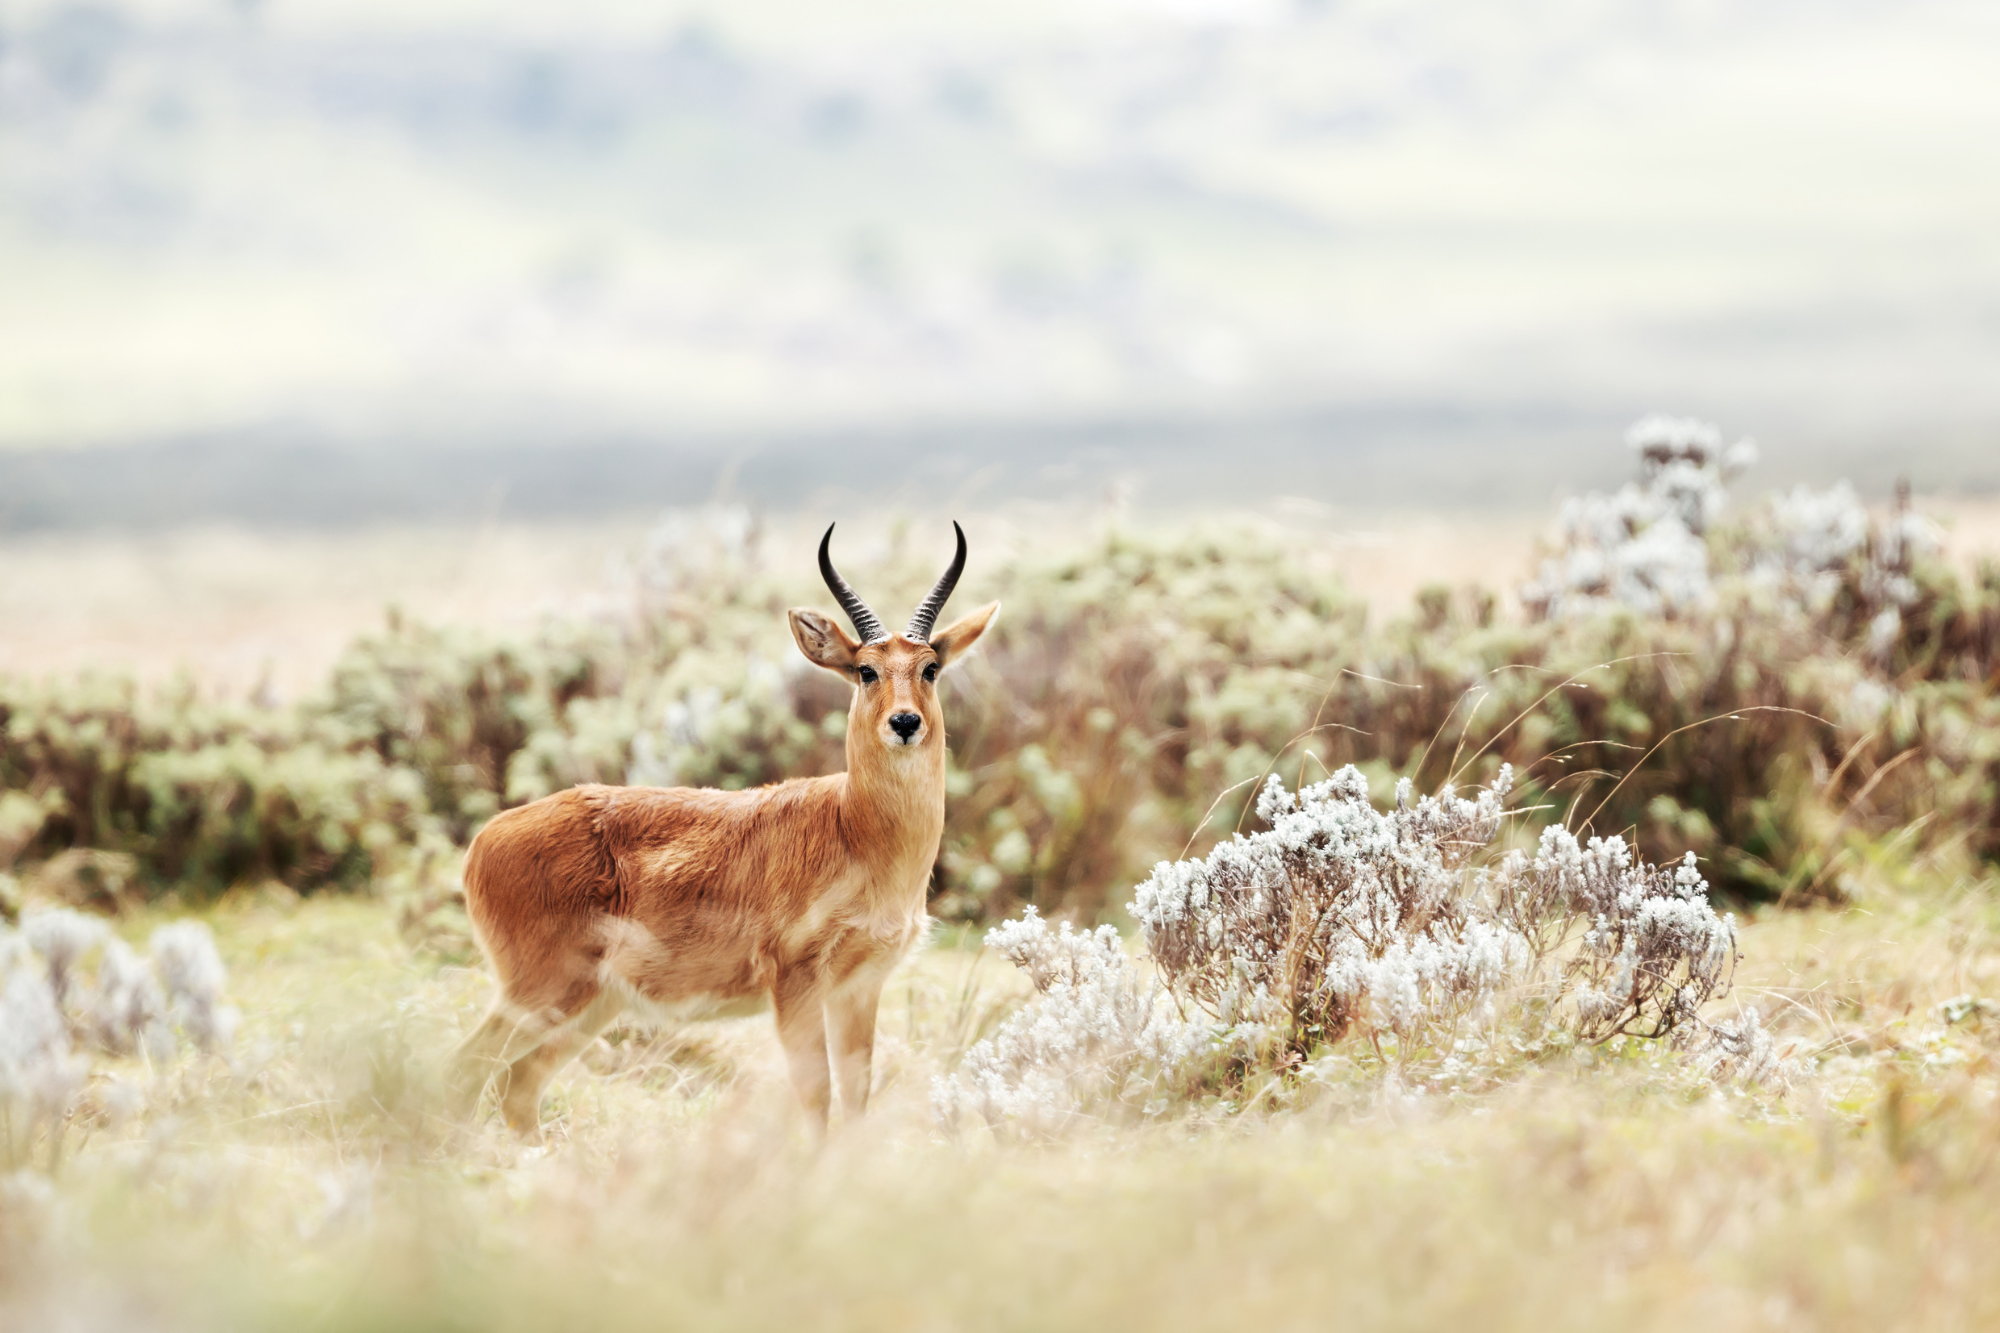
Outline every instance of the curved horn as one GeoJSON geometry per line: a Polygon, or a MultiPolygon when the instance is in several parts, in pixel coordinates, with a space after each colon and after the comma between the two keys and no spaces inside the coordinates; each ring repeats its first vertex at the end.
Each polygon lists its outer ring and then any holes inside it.
{"type": "Polygon", "coordinates": [[[951,564],[914,612],[904,636],[916,642],[927,642],[937,617],[953,590],[963,570],[967,553],[967,544],[962,528],[955,520],[953,524],[956,535],[956,552],[951,564]]]}
{"type": "Polygon", "coordinates": [[[885,641],[890,637],[875,614],[839,574],[830,560],[829,548],[834,525],[830,524],[819,547],[818,560],[823,579],[852,624],[864,644],[885,641]]]}

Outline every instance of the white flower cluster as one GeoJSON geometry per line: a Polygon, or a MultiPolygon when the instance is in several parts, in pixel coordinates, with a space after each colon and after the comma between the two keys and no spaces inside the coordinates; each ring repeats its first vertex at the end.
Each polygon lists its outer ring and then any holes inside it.
{"type": "Polygon", "coordinates": [[[172,1057],[177,1048],[176,1029],[201,1050],[220,1050],[230,1043],[239,1015],[221,1002],[226,974],[206,925],[185,921],[160,927],[149,942],[150,965],[98,920],[64,908],[27,913],[16,932],[0,926],[0,1118],[13,1126],[17,1138],[42,1121],[60,1117],[89,1070],[80,1045],[120,1056],[140,1054],[157,1061],[172,1057]]]}
{"type": "Polygon", "coordinates": [[[1756,458],[1748,440],[1726,447],[1716,426],[1693,420],[1653,415],[1632,425],[1626,441],[1637,456],[1640,476],[1613,494],[1589,493],[1564,502],[1555,546],[1519,593],[1529,614],[1544,620],[1575,619],[1616,607],[1664,618],[1685,615],[1713,604],[1718,577],[1747,579],[1749,586],[1776,590],[1783,603],[1817,620],[1836,610],[1853,625],[1866,624],[1866,647],[1875,660],[1886,661],[1902,634],[1904,611],[1919,599],[1914,565],[1942,545],[1934,525],[1910,508],[1905,494],[1888,517],[1875,519],[1846,481],[1822,491],[1801,486],[1772,496],[1747,548],[1729,545],[1730,566],[1717,571],[1706,535],[1727,506],[1727,483],[1756,458]]]}
{"type": "Polygon", "coordinates": [[[1039,995],[933,1087],[934,1107],[948,1123],[970,1109],[991,1122],[1053,1128],[1108,1092],[1185,1087],[1197,1052],[1264,1050],[1294,1060],[1351,1034],[1393,1039],[1403,1059],[1467,1050],[1461,1026],[1476,1011],[1490,1018],[1500,992],[1512,992],[1574,1040],[1596,1042],[1620,1036],[1688,1039],[1718,1074],[1759,1080],[1780,1069],[1754,1016],[1714,1028],[1699,1016],[1702,1005],[1727,991],[1736,960],[1734,918],[1715,914],[1691,855],[1675,867],[1639,863],[1620,837],[1580,840],[1563,828],[1545,829],[1534,855],[1516,850],[1488,869],[1470,864],[1498,835],[1512,775],[1507,768],[1469,800],[1448,790],[1413,800],[1410,781],[1399,782],[1393,809],[1376,810],[1363,775],[1351,765],[1294,794],[1273,776],[1256,803],[1270,830],[1226,841],[1204,859],[1160,863],[1129,905],[1165,984],[1141,982],[1112,929],[1052,931],[1033,911],[988,933],[987,942],[1028,974],[1039,995]]]}
{"type": "Polygon", "coordinates": [[[221,1050],[231,1042],[240,1015],[220,1002],[227,975],[208,927],[200,922],[182,921],[157,928],[148,943],[153,965],[168,1000],[167,1018],[201,1050],[221,1050]]]}
{"type": "Polygon", "coordinates": [[[1157,983],[1140,975],[1127,956],[1115,928],[1076,931],[1066,921],[1054,929],[1029,906],[1022,917],[988,931],[985,943],[1027,973],[1038,993],[1035,1000],[1008,1018],[993,1035],[972,1045],[955,1074],[937,1077],[932,1086],[932,1109],[942,1124],[956,1124],[963,1115],[974,1114],[996,1129],[1010,1125],[1033,1132],[1052,1132],[1071,1122],[1107,1090],[1126,1096],[1152,1089],[1211,1042],[1209,1027],[1183,1021],[1157,983]]]}
{"type": "Polygon", "coordinates": [[[1871,516],[1850,485],[1843,481],[1822,492],[1801,486],[1772,497],[1769,512],[1770,534],[1752,560],[1750,578],[1757,584],[1776,588],[1811,615],[1824,616],[1846,593],[1855,608],[1869,619],[1868,647],[1875,658],[1886,658],[1902,631],[1902,612],[1918,600],[1919,589],[1911,574],[1917,561],[1938,551],[1942,543],[1934,525],[1901,499],[1892,514],[1878,521],[1871,516]]]}
{"type": "Polygon", "coordinates": [[[1736,961],[1734,916],[1718,916],[1707,902],[1707,886],[1690,851],[1677,867],[1656,867],[1637,862],[1621,837],[1593,838],[1583,845],[1566,828],[1546,828],[1535,857],[1510,853],[1487,885],[1489,899],[1509,922],[1541,942],[1568,937],[1574,924],[1583,927],[1579,945],[1564,963],[1562,984],[1573,1000],[1577,1037],[1594,1041],[1617,1035],[1656,1037],[1699,1027],[1700,1005],[1727,988],[1736,961]]]}
{"type": "Polygon", "coordinates": [[[1274,776],[1259,796],[1258,813],[1272,829],[1223,843],[1206,860],[1160,863],[1129,907],[1173,989],[1229,1025],[1245,1021],[1331,1040],[1358,1020],[1406,1033],[1434,1012],[1463,1009],[1505,978],[1520,959],[1520,940],[1469,912],[1461,867],[1497,833],[1510,771],[1471,801],[1448,792],[1411,802],[1408,782],[1399,785],[1395,809],[1377,812],[1359,770],[1349,767],[1292,796],[1274,776]]]}
{"type": "Polygon", "coordinates": [[[1806,1061],[1783,1056],[1755,1008],[1746,1006],[1735,1020],[1715,1024],[1708,1029],[1709,1040],[1701,1061],[1711,1077],[1720,1082],[1787,1085],[1806,1072],[1806,1061]]]}
{"type": "Polygon", "coordinates": [[[1703,534],[1720,516],[1728,501],[1724,484],[1757,462],[1757,448],[1747,438],[1725,447],[1719,427],[1699,420],[1655,414],[1637,421],[1627,430],[1626,444],[1639,458],[1642,480],[1648,490],[1666,500],[1689,532],[1703,534]]]}
{"type": "Polygon", "coordinates": [[[0,935],[0,1126],[7,1128],[9,1143],[45,1119],[58,1118],[82,1081],[83,1068],[72,1055],[69,1032],[46,975],[31,964],[26,942],[17,934],[0,935]]]}
{"type": "Polygon", "coordinates": [[[1867,548],[1872,526],[1868,513],[1849,483],[1842,481],[1822,492],[1802,485],[1771,496],[1770,515],[1774,532],[1773,540],[1759,556],[1755,572],[1769,578],[1781,577],[1794,582],[1801,590],[1823,589],[1828,602],[1849,559],[1867,548]]]}
{"type": "Polygon", "coordinates": [[[1726,989],[1735,958],[1734,919],[1714,914],[1692,858],[1671,869],[1637,863],[1620,837],[1580,842],[1564,828],[1548,828],[1534,857],[1515,851],[1490,872],[1468,866],[1498,833],[1510,770],[1471,800],[1446,792],[1412,801],[1406,778],[1390,811],[1375,810],[1360,771],[1350,767],[1294,795],[1273,777],[1257,803],[1271,830],[1226,841],[1204,860],[1160,864],[1129,906],[1173,994],[1226,1024],[1249,1020],[1278,1032],[1301,1051],[1356,1030],[1395,1033],[1405,1048],[1446,1046],[1460,1019],[1502,988],[1540,987],[1551,1012],[1564,1012],[1578,1039],[1599,1040],[1621,1034],[1655,1037],[1698,1022],[1700,1004],[1726,989]]]}
{"type": "Polygon", "coordinates": [[[1612,494],[1592,493],[1566,501],[1559,518],[1560,545],[1520,593],[1524,605],[1541,619],[1568,619],[1622,605],[1647,615],[1679,615],[1706,605],[1711,595],[1709,551],[1703,537],[1727,504],[1726,482],[1755,460],[1755,448],[1746,439],[1726,448],[1715,425],[1688,419],[1652,415],[1632,425],[1626,441],[1639,458],[1641,478],[1612,494]]]}

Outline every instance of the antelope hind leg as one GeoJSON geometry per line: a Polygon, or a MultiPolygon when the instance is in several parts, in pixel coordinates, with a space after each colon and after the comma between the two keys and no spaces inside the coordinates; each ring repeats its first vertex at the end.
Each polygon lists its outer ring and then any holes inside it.
{"type": "Polygon", "coordinates": [[[535,1050],[558,1025],[542,1015],[523,1012],[503,996],[497,997],[483,1020],[454,1052],[448,1077],[449,1105],[454,1114],[469,1117],[477,1108],[481,1096],[494,1077],[535,1050]]]}
{"type": "Polygon", "coordinates": [[[500,1078],[500,1105],[505,1122],[518,1133],[531,1137],[539,1133],[541,1097],[549,1079],[594,1040],[621,1012],[625,1004],[624,998],[607,990],[601,992],[565,1024],[550,1032],[538,1046],[513,1061],[500,1078]]]}

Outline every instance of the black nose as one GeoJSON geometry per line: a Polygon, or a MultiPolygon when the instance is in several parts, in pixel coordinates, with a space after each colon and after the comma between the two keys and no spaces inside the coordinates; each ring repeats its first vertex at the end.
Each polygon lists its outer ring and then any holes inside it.
{"type": "Polygon", "coordinates": [[[912,712],[900,712],[890,716],[888,723],[892,730],[905,741],[909,740],[923,724],[921,716],[912,712]]]}

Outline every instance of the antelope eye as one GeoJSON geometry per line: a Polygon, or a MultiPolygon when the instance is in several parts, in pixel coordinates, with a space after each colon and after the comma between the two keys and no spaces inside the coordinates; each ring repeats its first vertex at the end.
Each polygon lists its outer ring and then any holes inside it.
{"type": "Polygon", "coordinates": [[[939,668],[937,663],[934,661],[929,663],[923,668],[922,677],[927,682],[934,682],[937,677],[939,668]]]}
{"type": "Polygon", "coordinates": [[[865,685],[873,685],[879,678],[877,671],[873,668],[868,666],[860,666],[857,671],[860,682],[865,685]]]}

